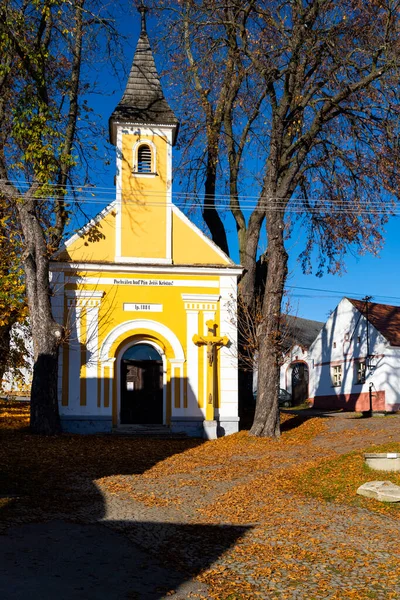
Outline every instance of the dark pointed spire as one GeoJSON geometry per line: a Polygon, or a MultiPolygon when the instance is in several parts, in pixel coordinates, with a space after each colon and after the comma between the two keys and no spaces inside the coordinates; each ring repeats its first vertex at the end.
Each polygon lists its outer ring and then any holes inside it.
{"type": "Polygon", "coordinates": [[[116,123],[125,124],[174,125],[175,138],[178,126],[178,121],[165,99],[151,49],[146,28],[146,13],[148,9],[142,4],[138,9],[141,15],[141,31],[126,88],[122,98],[110,118],[110,141],[115,144],[115,127],[116,123]]]}

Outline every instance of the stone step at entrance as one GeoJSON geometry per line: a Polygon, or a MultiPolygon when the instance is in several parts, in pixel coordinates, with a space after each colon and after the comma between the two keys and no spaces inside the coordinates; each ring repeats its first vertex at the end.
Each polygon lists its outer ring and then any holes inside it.
{"type": "Polygon", "coordinates": [[[169,439],[178,439],[187,438],[187,434],[184,432],[171,432],[170,428],[166,426],[157,424],[147,424],[145,425],[134,424],[130,425],[123,425],[113,428],[112,434],[114,435],[134,437],[158,438],[169,439]]]}

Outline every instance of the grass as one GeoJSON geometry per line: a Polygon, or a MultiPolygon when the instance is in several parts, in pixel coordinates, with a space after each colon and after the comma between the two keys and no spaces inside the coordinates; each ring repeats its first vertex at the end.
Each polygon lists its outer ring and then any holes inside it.
{"type": "Polygon", "coordinates": [[[386,480],[400,486],[400,472],[389,472],[372,470],[365,463],[363,453],[368,452],[400,452],[400,443],[392,442],[387,444],[370,446],[361,451],[352,452],[326,461],[316,467],[312,467],[297,477],[295,483],[296,489],[303,494],[327,501],[362,507],[378,513],[389,514],[396,517],[400,517],[400,503],[382,503],[373,499],[362,497],[356,494],[358,487],[370,480],[386,480]]]}

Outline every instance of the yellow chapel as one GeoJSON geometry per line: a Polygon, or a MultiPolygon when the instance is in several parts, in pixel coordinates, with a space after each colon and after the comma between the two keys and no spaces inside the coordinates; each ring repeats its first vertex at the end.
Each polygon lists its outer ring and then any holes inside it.
{"type": "Polygon", "coordinates": [[[172,151],[180,126],[164,96],[146,31],[145,10],[141,7],[142,26],[125,92],[109,121],[111,142],[116,146],[116,199],[79,232],[68,240],[51,261],[54,317],[68,329],[68,340],[61,349],[59,364],[59,403],[62,428],[69,432],[92,433],[130,430],[181,433],[210,439],[238,431],[237,331],[235,321],[237,278],[243,271],[190,221],[172,202],[172,151]]]}

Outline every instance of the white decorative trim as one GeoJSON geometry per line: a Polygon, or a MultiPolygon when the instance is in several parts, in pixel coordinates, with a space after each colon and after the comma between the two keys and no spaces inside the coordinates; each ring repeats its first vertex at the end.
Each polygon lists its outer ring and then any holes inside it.
{"type": "Polygon", "coordinates": [[[216,311],[220,295],[204,294],[182,294],[182,298],[184,301],[184,306],[186,310],[211,311],[216,311]]]}
{"type": "Polygon", "coordinates": [[[144,264],[148,263],[150,259],[151,261],[152,264],[172,264],[171,258],[156,258],[138,257],[115,256],[116,260],[121,263],[135,264],[139,263],[144,264]]]}
{"type": "Polygon", "coordinates": [[[66,290],[65,294],[67,298],[67,306],[70,307],[74,306],[87,307],[99,307],[101,302],[101,298],[104,296],[105,292],[103,291],[77,290],[66,290]]]}
{"type": "Polygon", "coordinates": [[[194,310],[201,311],[208,310],[216,311],[217,309],[217,303],[205,303],[189,302],[185,302],[184,304],[185,310],[194,310]]]}
{"type": "Polygon", "coordinates": [[[177,216],[212,248],[219,256],[225,260],[228,264],[233,266],[235,264],[226,253],[222,251],[219,246],[210,239],[196,226],[186,216],[179,208],[173,205],[172,210],[177,216]]]}
{"type": "Polygon", "coordinates": [[[220,379],[220,387],[221,399],[219,412],[219,416],[221,424],[225,420],[225,416],[236,417],[238,412],[238,368],[237,345],[237,329],[235,324],[232,320],[236,310],[237,283],[235,277],[230,276],[226,277],[221,277],[220,282],[221,301],[220,302],[220,322],[219,335],[228,337],[232,346],[223,346],[219,351],[220,379]]]}
{"type": "Polygon", "coordinates": [[[122,122],[114,121],[114,124],[122,128],[127,131],[122,132],[132,135],[137,134],[148,135],[148,131],[158,133],[158,131],[162,131],[161,127],[172,130],[177,128],[177,124],[154,124],[150,122],[138,122],[132,121],[130,122],[126,121],[122,122]],[[139,127],[139,132],[137,131],[139,127]]]}
{"type": "Polygon", "coordinates": [[[218,302],[220,299],[220,295],[206,294],[182,294],[181,296],[184,301],[189,302],[218,302]]]}
{"type": "Polygon", "coordinates": [[[172,130],[166,131],[167,137],[167,149],[166,172],[166,258],[172,262],[172,209],[173,204],[172,203],[172,130]]]}
{"type": "Polygon", "coordinates": [[[216,266],[196,266],[186,265],[156,266],[153,262],[148,262],[146,266],[140,265],[131,265],[108,263],[70,262],[61,262],[51,261],[51,270],[55,272],[67,270],[76,271],[85,271],[131,273],[176,273],[188,275],[219,276],[238,276],[242,274],[243,270],[241,266],[235,265],[224,267],[220,265],[216,266]]]}
{"type": "Polygon", "coordinates": [[[157,174],[157,163],[156,159],[157,155],[156,148],[154,142],[146,138],[140,138],[134,145],[132,149],[133,165],[132,175],[136,177],[147,176],[155,177],[157,174]],[[151,173],[141,173],[136,170],[138,165],[138,151],[140,146],[147,145],[152,148],[151,157],[151,173]]]}
{"type": "Polygon", "coordinates": [[[181,343],[175,334],[169,328],[162,324],[152,320],[142,319],[138,319],[125,322],[117,326],[107,335],[102,344],[99,355],[100,357],[100,361],[103,362],[110,360],[110,351],[113,344],[121,335],[128,334],[133,335],[137,329],[146,329],[157,333],[163,337],[168,341],[172,348],[176,359],[181,359],[185,360],[184,352],[181,343]]]}
{"type": "Polygon", "coordinates": [[[67,298],[102,298],[106,292],[102,291],[79,290],[66,290],[65,294],[67,298]]]}
{"type": "Polygon", "coordinates": [[[116,153],[116,199],[117,213],[116,217],[115,240],[115,257],[120,256],[122,251],[122,212],[121,208],[122,202],[122,161],[123,157],[122,152],[122,133],[121,129],[117,128],[116,153]]]}
{"type": "Polygon", "coordinates": [[[185,363],[185,359],[180,358],[178,359],[170,359],[169,361],[171,365],[178,365],[183,364],[185,363]]]}
{"type": "Polygon", "coordinates": [[[171,422],[177,416],[185,414],[184,403],[184,379],[183,375],[184,361],[181,359],[170,359],[171,371],[171,422]],[[175,395],[177,380],[175,376],[175,369],[177,369],[179,373],[178,377],[179,383],[180,400],[178,409],[175,406],[175,395]]]}
{"type": "Polygon", "coordinates": [[[148,135],[148,132],[155,133],[160,135],[159,131],[164,134],[167,132],[162,130],[164,129],[171,132],[173,139],[172,143],[174,143],[176,139],[176,135],[178,127],[178,123],[174,124],[163,124],[141,123],[133,121],[129,122],[122,122],[114,121],[112,125],[113,131],[115,128],[118,130],[118,134],[123,128],[125,134],[126,133],[131,135],[138,134],[148,135]]]}
{"type": "Polygon", "coordinates": [[[153,178],[158,177],[158,174],[156,173],[147,173],[135,172],[131,172],[132,177],[139,178],[153,178]]]}

